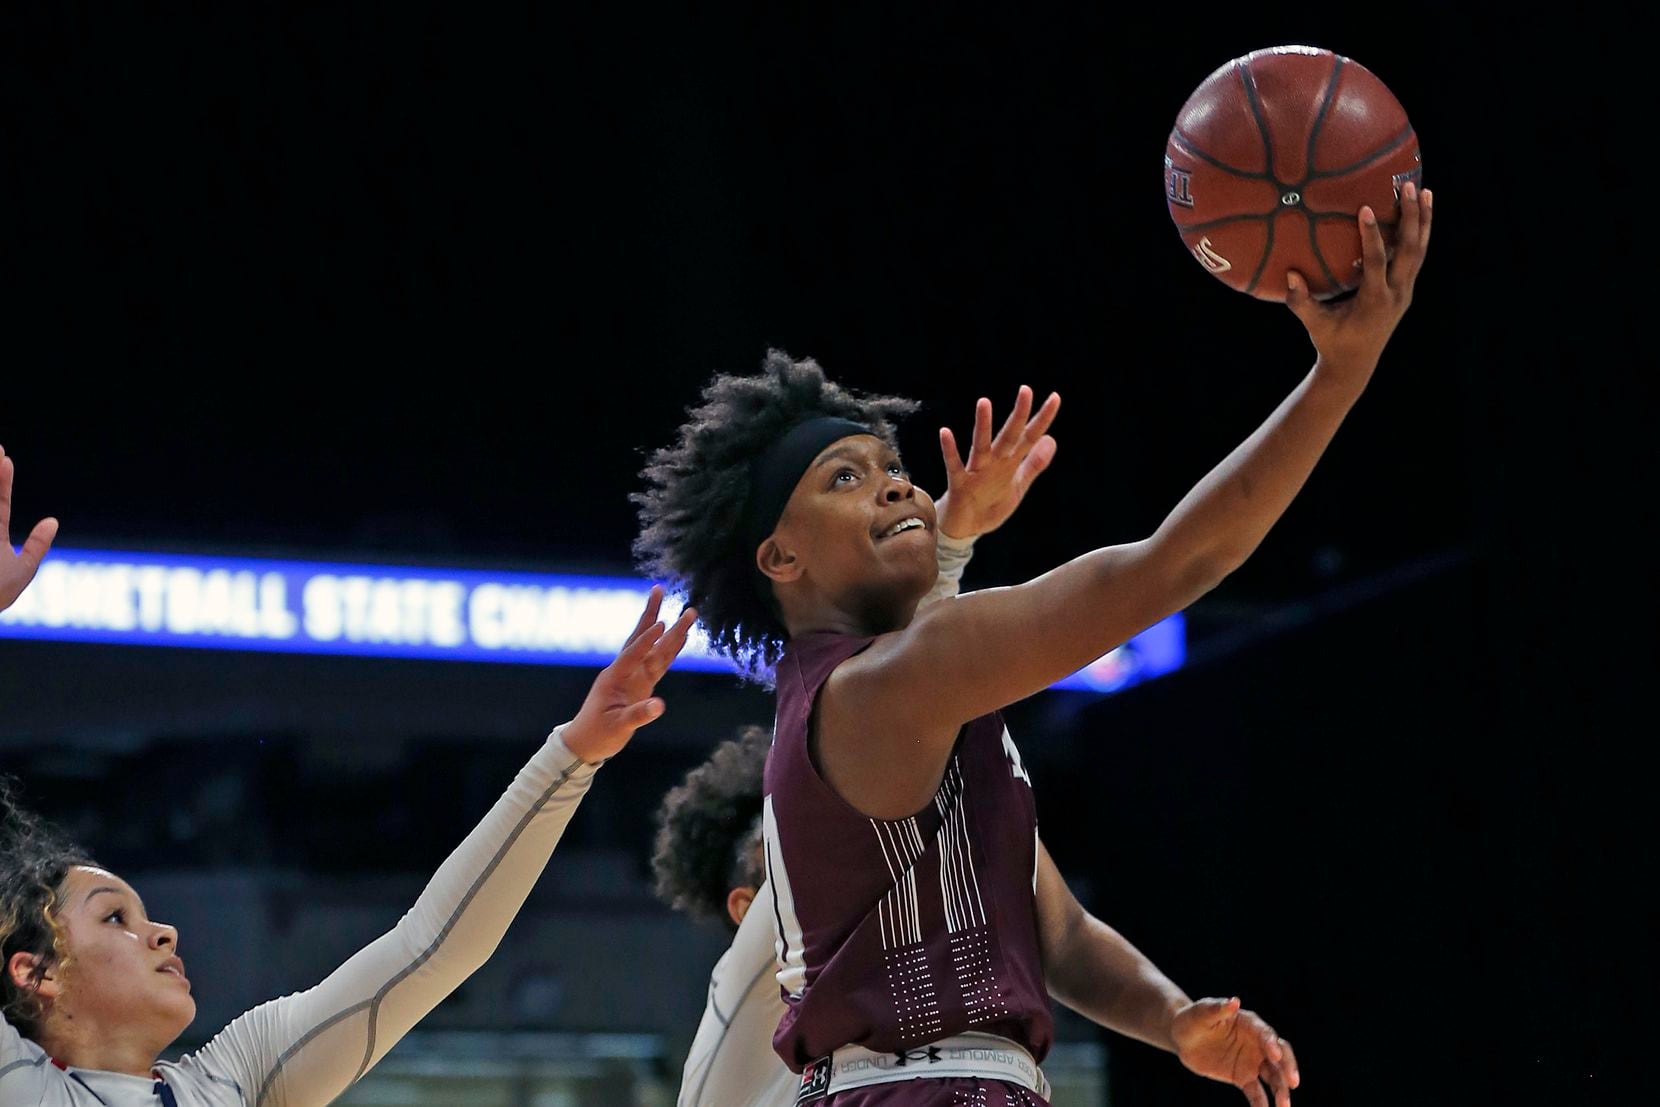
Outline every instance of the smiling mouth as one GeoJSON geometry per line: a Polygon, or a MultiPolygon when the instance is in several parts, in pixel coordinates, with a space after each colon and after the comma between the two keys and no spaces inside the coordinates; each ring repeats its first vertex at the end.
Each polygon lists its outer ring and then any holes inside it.
{"type": "Polygon", "coordinates": [[[924,520],[918,516],[912,516],[900,521],[878,534],[878,540],[883,540],[913,531],[927,531],[928,527],[924,520]]]}

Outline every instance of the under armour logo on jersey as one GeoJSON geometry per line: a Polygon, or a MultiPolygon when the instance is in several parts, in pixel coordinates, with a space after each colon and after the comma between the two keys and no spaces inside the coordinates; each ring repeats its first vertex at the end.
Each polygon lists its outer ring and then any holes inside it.
{"type": "Polygon", "coordinates": [[[833,1068],[832,1059],[828,1057],[808,1064],[802,1072],[801,1083],[795,1102],[798,1105],[810,1103],[825,1098],[829,1091],[833,1068]]]}
{"type": "Polygon", "coordinates": [[[930,1064],[937,1063],[941,1059],[940,1050],[936,1047],[930,1046],[923,1049],[895,1052],[896,1067],[902,1067],[912,1062],[926,1062],[930,1064]]]}

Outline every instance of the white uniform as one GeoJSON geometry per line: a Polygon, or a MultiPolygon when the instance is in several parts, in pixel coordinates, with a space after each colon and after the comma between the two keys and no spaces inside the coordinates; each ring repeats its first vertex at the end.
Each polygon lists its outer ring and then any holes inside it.
{"type": "Polygon", "coordinates": [[[688,1056],[677,1107],[778,1107],[793,1104],[801,1078],[787,1069],[772,1048],[771,1038],[785,1010],[776,976],[775,919],[771,885],[763,883],[727,951],[718,961],[712,973],[705,1012],[688,1056]]]}
{"type": "Polygon", "coordinates": [[[233,1021],[198,1051],[174,1063],[158,1063],[154,1078],[56,1066],[41,1049],[0,1018],[0,1107],[159,1107],[166,1102],[158,1078],[180,1107],[324,1107],[365,1074],[412,1027],[491,956],[547,862],[596,772],[566,748],[557,728],[480,823],[440,867],[412,908],[391,931],[364,948],[316,987],[262,1004],[233,1021]]]}
{"type": "MultiPolygon", "coordinates": [[[[785,1011],[777,974],[776,920],[771,883],[762,883],[727,952],[719,959],[712,973],[705,1010],[686,1061],[677,1107],[790,1107],[794,1102],[802,1079],[787,1068],[772,1048],[772,1037],[785,1011]]],[[[941,533],[936,547],[941,574],[923,604],[957,595],[964,568],[972,555],[973,540],[957,540],[941,533]]]]}

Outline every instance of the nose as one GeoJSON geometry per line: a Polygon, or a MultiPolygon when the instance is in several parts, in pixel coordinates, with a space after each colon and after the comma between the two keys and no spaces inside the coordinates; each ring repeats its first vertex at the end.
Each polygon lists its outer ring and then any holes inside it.
{"type": "Polygon", "coordinates": [[[884,503],[891,504],[915,498],[915,488],[907,476],[891,476],[882,491],[882,499],[884,503]]]}
{"type": "Polygon", "coordinates": [[[150,944],[153,949],[170,949],[176,951],[178,947],[178,932],[176,928],[168,924],[160,923],[153,923],[150,938],[150,944]]]}

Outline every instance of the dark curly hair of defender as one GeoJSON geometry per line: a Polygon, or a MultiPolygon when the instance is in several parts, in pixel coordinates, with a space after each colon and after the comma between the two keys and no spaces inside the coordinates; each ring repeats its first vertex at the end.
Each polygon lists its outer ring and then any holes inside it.
{"type": "Polygon", "coordinates": [[[0,1013],[26,1038],[36,1037],[42,1012],[34,990],[18,986],[4,968],[18,952],[34,954],[38,959],[33,982],[37,984],[51,965],[67,966],[63,929],[56,918],[59,889],[73,866],[100,866],[50,825],[20,805],[16,799],[16,781],[0,776],[0,1013]]]}
{"type": "Polygon", "coordinates": [[[742,727],[738,737],[718,745],[707,760],[689,773],[684,783],[667,793],[657,813],[657,832],[652,862],[656,893],[665,903],[698,919],[727,919],[726,906],[729,890],[739,886],[758,887],[765,876],[753,862],[754,829],[763,807],[763,771],[772,733],[766,727],[742,727]]]}
{"type": "Polygon", "coordinates": [[[896,397],[858,394],[830,382],[813,359],[795,361],[782,351],[770,350],[756,376],[719,375],[703,390],[701,403],[690,410],[675,445],[655,451],[642,473],[648,490],[634,494],[642,529],[633,547],[641,568],[655,579],[673,582],[696,608],[712,645],[754,678],[776,665],[787,633],[767,583],[754,564],[755,551],[742,549],[741,520],[751,488],[750,462],[796,424],[821,415],[857,421],[897,449],[894,422],[916,410],[916,402],[896,397]]]}

